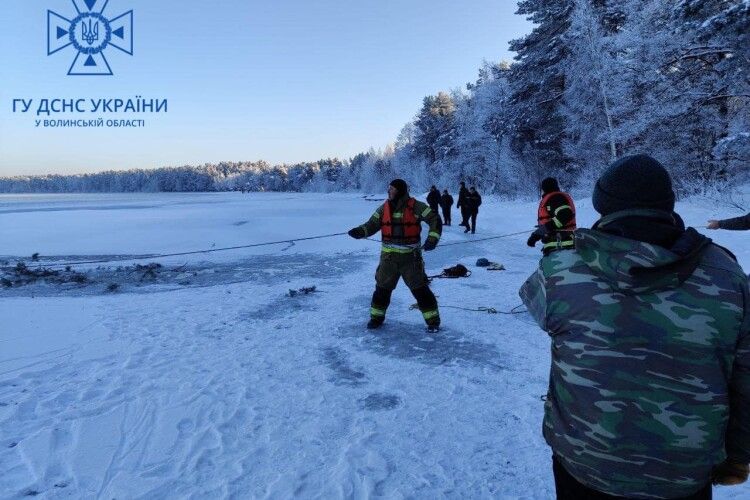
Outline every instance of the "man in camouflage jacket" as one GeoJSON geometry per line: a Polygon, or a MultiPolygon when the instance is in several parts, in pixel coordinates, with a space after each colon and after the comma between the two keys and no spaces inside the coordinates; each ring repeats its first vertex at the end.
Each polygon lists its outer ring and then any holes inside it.
{"type": "Polygon", "coordinates": [[[541,259],[539,269],[524,284],[519,293],[535,320],[551,337],[551,369],[544,421],[544,437],[553,450],[553,467],[558,498],[711,498],[711,484],[739,484],[747,479],[750,456],[750,295],[745,275],[731,254],[691,228],[687,230],[673,211],[674,198],[668,173],[655,159],[643,155],[624,158],[611,166],[598,181],[592,202],[603,217],[592,228],[575,231],[575,251],[553,253],[541,259]]]}

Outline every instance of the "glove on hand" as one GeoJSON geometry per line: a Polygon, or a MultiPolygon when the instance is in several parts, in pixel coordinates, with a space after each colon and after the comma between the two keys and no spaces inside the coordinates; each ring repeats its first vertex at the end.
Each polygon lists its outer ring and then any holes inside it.
{"type": "Polygon", "coordinates": [[[348,231],[348,235],[353,238],[356,239],[361,239],[365,237],[366,235],[364,230],[360,227],[356,227],[348,231]]]}
{"type": "Polygon", "coordinates": [[[737,463],[726,460],[723,463],[715,467],[712,474],[712,481],[714,485],[723,485],[728,486],[741,484],[747,481],[750,470],[750,466],[746,464],[737,463]]]}
{"type": "Polygon", "coordinates": [[[536,243],[542,239],[547,233],[547,229],[544,225],[540,225],[530,236],[527,241],[527,245],[530,247],[534,247],[536,243]]]}
{"type": "Polygon", "coordinates": [[[424,244],[422,248],[426,251],[431,251],[435,249],[437,245],[438,241],[438,240],[432,237],[428,237],[424,244]]]}

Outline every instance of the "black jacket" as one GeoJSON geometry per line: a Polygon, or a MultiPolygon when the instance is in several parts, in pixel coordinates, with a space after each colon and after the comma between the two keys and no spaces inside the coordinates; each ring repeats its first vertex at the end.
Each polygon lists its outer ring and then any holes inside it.
{"type": "Polygon", "coordinates": [[[478,192],[474,193],[468,193],[465,204],[467,209],[471,212],[477,212],[482,203],[482,199],[480,194],[478,192]]]}
{"type": "Polygon", "coordinates": [[[467,188],[463,187],[461,187],[458,195],[457,208],[461,208],[466,209],[467,207],[467,202],[466,200],[469,194],[469,190],[467,188]]]}
{"type": "Polygon", "coordinates": [[[443,209],[444,210],[448,210],[452,207],[454,200],[454,198],[449,194],[443,194],[441,197],[440,204],[443,209]]]}
{"type": "Polygon", "coordinates": [[[431,190],[427,196],[427,202],[428,204],[431,208],[435,209],[439,206],[441,199],[440,192],[436,190],[431,190]]]}

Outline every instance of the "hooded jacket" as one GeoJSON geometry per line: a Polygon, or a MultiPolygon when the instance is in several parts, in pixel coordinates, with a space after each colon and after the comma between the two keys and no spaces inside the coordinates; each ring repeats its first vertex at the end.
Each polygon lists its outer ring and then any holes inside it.
{"type": "Polygon", "coordinates": [[[541,260],[539,269],[524,284],[519,292],[530,313],[551,338],[552,362],[544,422],[544,438],[567,471],[586,486],[613,495],[635,498],[666,498],[688,496],[703,488],[710,480],[712,467],[728,457],[740,463],[750,463],[750,298],[746,276],[731,254],[691,228],[686,230],[669,213],[651,210],[614,213],[598,222],[596,229],[578,229],[575,233],[575,251],[552,253],[541,260]],[[633,240],[631,229],[642,233],[633,240]]]}

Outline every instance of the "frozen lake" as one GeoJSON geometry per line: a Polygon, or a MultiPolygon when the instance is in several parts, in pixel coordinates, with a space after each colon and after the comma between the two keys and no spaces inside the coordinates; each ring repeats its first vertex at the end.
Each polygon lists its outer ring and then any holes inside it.
{"type": "MultiPolygon", "coordinates": [[[[436,338],[425,335],[419,313],[408,308],[414,301],[402,283],[395,292],[385,328],[376,334],[365,330],[380,244],[343,236],[225,252],[84,266],[87,282],[0,290],[0,497],[93,498],[552,498],[553,492],[550,452],[541,435],[543,400],[547,387],[549,341],[526,314],[513,316],[465,311],[486,306],[505,312],[520,304],[516,290],[537,265],[540,251],[526,248],[524,235],[476,243],[472,240],[533,229],[537,203],[486,200],[480,212],[477,235],[465,235],[458,226],[446,227],[442,243],[456,243],[425,255],[428,275],[460,262],[473,270],[471,278],[433,281],[445,328],[436,338]],[[507,271],[487,271],[473,266],[480,256],[503,264],[507,271]],[[313,286],[316,292],[289,297],[289,291],[313,286]],[[136,269],[134,264],[160,263],[162,268],[136,269]]],[[[0,195],[0,260],[11,265],[36,253],[46,263],[204,250],[344,232],[366,220],[378,205],[359,194],[214,193],[204,194],[62,195],[0,195]]],[[[700,226],[709,218],[739,215],[738,209],[704,200],[691,200],[677,207],[689,225],[700,226]]],[[[708,234],[737,254],[745,269],[750,269],[750,234],[721,231],[708,234]]],[[[588,199],[578,200],[579,225],[589,225],[596,220],[588,199]]],[[[745,498],[750,486],[715,489],[716,498],[745,498]]]]}

